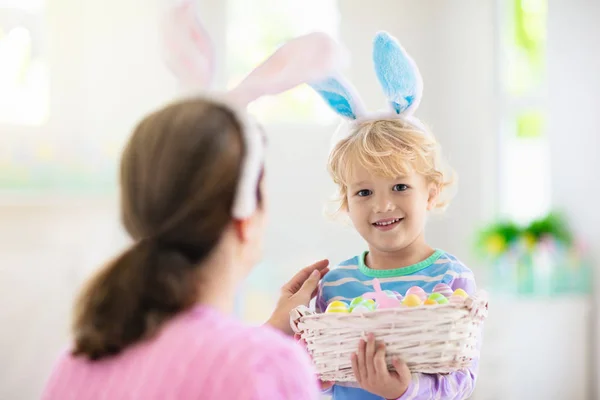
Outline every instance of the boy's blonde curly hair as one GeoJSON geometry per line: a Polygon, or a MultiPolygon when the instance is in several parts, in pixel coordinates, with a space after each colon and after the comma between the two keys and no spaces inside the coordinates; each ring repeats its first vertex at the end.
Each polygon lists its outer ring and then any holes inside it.
{"type": "Polygon", "coordinates": [[[430,133],[406,120],[402,119],[379,119],[358,123],[348,137],[337,144],[331,152],[328,162],[328,168],[333,180],[338,186],[337,212],[348,210],[347,189],[355,167],[361,166],[374,175],[390,178],[396,178],[414,172],[425,176],[427,180],[435,185],[438,192],[437,202],[434,207],[438,209],[446,208],[450,200],[447,189],[455,182],[455,175],[453,171],[442,166],[441,148],[438,142],[430,133]]]}

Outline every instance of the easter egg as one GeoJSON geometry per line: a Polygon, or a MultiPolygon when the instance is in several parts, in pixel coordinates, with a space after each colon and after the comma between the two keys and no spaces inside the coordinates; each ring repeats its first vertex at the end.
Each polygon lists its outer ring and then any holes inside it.
{"type": "Polygon", "coordinates": [[[437,301],[429,298],[425,300],[424,305],[436,305],[438,304],[437,301]]]}
{"type": "Polygon", "coordinates": [[[468,298],[469,296],[464,290],[459,288],[460,289],[456,289],[453,294],[454,295],[460,296],[464,298],[468,298]]]}
{"type": "Polygon", "coordinates": [[[370,310],[375,310],[376,308],[376,304],[374,300],[370,299],[365,299],[364,301],[360,303],[360,305],[366,307],[370,310]]]}
{"type": "Polygon", "coordinates": [[[443,296],[435,301],[439,304],[448,304],[449,302],[449,300],[445,297],[443,296]]]}
{"type": "Polygon", "coordinates": [[[332,301],[328,306],[326,310],[326,313],[349,313],[349,311],[348,307],[345,302],[339,301],[332,301]]]}
{"type": "Polygon", "coordinates": [[[397,300],[402,300],[403,298],[403,297],[400,293],[396,291],[392,291],[393,295],[394,293],[395,298],[399,299],[397,300]]]}
{"type": "Polygon", "coordinates": [[[465,299],[464,297],[457,295],[452,295],[449,299],[449,303],[455,305],[461,305],[464,303],[465,299]]]}
{"type": "Polygon", "coordinates": [[[349,309],[351,313],[353,309],[365,300],[362,296],[361,296],[354,298],[351,302],[349,308],[349,309]]]}
{"type": "Polygon", "coordinates": [[[421,305],[422,303],[421,297],[415,294],[409,293],[411,294],[407,294],[407,295],[402,302],[402,304],[407,306],[409,307],[413,307],[421,305]]]}
{"type": "Polygon", "coordinates": [[[433,293],[429,295],[428,299],[430,299],[436,301],[441,298],[444,297],[441,293],[433,293]]]}
{"type": "Polygon", "coordinates": [[[434,293],[440,293],[445,296],[443,297],[449,298],[453,293],[452,289],[448,285],[443,283],[439,283],[434,287],[433,292],[434,293]]]}
{"type": "Polygon", "coordinates": [[[421,299],[421,301],[425,300],[427,298],[427,294],[425,292],[422,288],[417,286],[412,286],[414,287],[409,288],[406,293],[406,297],[407,297],[412,294],[416,295],[417,296],[421,299]]]}
{"type": "Polygon", "coordinates": [[[439,293],[432,293],[428,298],[428,299],[436,301],[439,304],[447,304],[448,302],[448,300],[443,294],[439,293]]]}
{"type": "Polygon", "coordinates": [[[402,296],[397,292],[389,290],[385,290],[384,293],[391,298],[393,298],[401,300],[402,298],[402,296]]]}
{"type": "Polygon", "coordinates": [[[363,299],[362,301],[357,304],[356,304],[351,308],[350,312],[354,313],[355,312],[363,312],[374,311],[376,308],[376,302],[371,299],[363,299]]]}

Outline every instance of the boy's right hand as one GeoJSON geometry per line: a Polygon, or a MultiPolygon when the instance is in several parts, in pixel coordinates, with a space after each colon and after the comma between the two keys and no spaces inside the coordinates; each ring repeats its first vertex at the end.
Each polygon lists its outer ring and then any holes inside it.
{"type": "Polygon", "coordinates": [[[352,367],[357,381],[361,388],[386,399],[397,399],[403,396],[409,387],[412,376],[410,371],[405,363],[397,359],[392,360],[396,371],[389,371],[387,367],[385,357],[386,351],[384,342],[376,342],[373,334],[369,334],[366,342],[361,338],[358,353],[352,354],[352,367]]]}

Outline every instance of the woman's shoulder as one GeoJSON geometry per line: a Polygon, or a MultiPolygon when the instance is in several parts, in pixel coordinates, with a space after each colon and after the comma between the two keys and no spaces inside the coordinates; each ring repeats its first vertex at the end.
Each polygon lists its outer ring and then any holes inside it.
{"type": "Polygon", "coordinates": [[[255,326],[247,324],[234,317],[222,314],[214,310],[199,307],[191,312],[188,329],[192,335],[189,345],[207,348],[207,338],[212,349],[216,352],[230,355],[235,353],[237,362],[250,363],[259,362],[264,359],[273,359],[279,357],[285,357],[290,362],[294,362],[310,367],[310,359],[298,344],[290,337],[277,330],[266,325],[262,326],[255,326]]]}
{"type": "Polygon", "coordinates": [[[206,349],[190,360],[190,365],[210,363],[212,372],[220,376],[219,371],[235,371],[238,383],[259,392],[277,393],[263,398],[299,399],[316,398],[317,389],[314,371],[311,361],[306,351],[290,337],[277,330],[266,325],[260,326],[251,326],[235,318],[217,314],[213,314],[210,321],[206,318],[203,325],[197,325],[196,330],[200,330],[198,338],[193,340],[191,346],[206,349]],[[211,338],[207,344],[207,338],[211,338]],[[314,391],[315,397],[311,396],[314,391]]]}

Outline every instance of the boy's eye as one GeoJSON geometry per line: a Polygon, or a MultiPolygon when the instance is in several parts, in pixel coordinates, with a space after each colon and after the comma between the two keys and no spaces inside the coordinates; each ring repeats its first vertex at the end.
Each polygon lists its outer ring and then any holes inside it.
{"type": "Polygon", "coordinates": [[[393,187],[394,192],[395,191],[406,191],[409,187],[407,185],[403,184],[398,184],[393,187]]]}
{"type": "Polygon", "coordinates": [[[357,194],[359,197],[363,197],[368,196],[373,193],[371,191],[367,189],[364,189],[359,191],[358,190],[357,194]]]}

